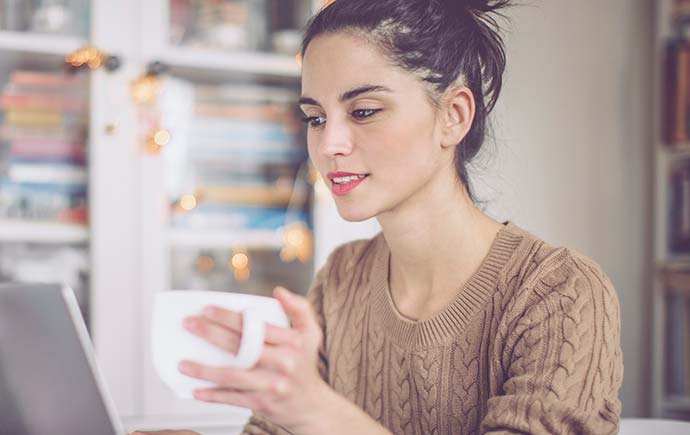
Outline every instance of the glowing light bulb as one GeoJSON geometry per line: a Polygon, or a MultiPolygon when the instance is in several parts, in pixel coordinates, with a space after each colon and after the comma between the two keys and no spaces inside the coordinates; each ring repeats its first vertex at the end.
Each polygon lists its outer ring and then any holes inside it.
{"type": "Polygon", "coordinates": [[[197,198],[192,194],[186,194],[181,197],[180,202],[180,207],[184,210],[189,211],[194,209],[198,204],[197,198]]]}
{"type": "Polygon", "coordinates": [[[171,138],[171,133],[167,130],[162,129],[157,131],[154,134],[153,139],[156,144],[160,146],[164,146],[168,144],[171,138]]]}
{"type": "Polygon", "coordinates": [[[231,260],[231,264],[233,268],[238,269],[243,269],[248,267],[249,263],[249,259],[246,253],[237,253],[235,254],[234,254],[231,260]]]}

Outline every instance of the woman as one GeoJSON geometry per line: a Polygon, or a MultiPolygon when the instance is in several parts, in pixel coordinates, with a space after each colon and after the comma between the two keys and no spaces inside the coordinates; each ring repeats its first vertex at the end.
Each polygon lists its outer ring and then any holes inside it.
{"type": "MultiPolygon", "coordinates": [[[[253,408],[254,414],[244,434],[496,434],[616,434],[621,406],[617,397],[622,379],[619,309],[614,287],[596,263],[572,250],[552,247],[514,224],[496,222],[477,208],[466,167],[482,146],[487,118],[499,95],[505,63],[504,47],[495,18],[510,0],[338,0],[321,11],[309,25],[304,39],[301,107],[307,118],[309,155],[331,189],[340,215],[351,222],[377,217],[383,232],[370,240],[348,243],[335,251],[317,275],[307,300],[280,288],[275,293],[292,320],[292,329],[270,328],[261,362],[251,370],[205,367],[189,361],[180,367],[185,374],[219,383],[219,388],[197,392],[197,399],[253,408]]],[[[238,313],[216,310],[188,321],[190,331],[233,353],[241,333],[238,313]]]]}

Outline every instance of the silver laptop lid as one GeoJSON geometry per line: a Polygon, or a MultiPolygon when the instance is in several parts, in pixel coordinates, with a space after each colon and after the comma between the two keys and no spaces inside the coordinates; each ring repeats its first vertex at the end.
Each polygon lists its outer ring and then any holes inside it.
{"type": "Polygon", "coordinates": [[[1,284],[0,289],[0,435],[6,435],[120,435],[124,434],[101,378],[93,353],[88,334],[72,290],[58,285],[24,284],[1,284]]]}

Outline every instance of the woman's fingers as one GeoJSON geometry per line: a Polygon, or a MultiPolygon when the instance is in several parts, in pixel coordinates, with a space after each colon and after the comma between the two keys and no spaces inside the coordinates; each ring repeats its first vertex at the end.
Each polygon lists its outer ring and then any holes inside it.
{"type": "Polygon", "coordinates": [[[277,346],[272,346],[264,346],[261,357],[257,364],[257,368],[265,369],[270,371],[277,372],[281,375],[289,377],[297,368],[298,364],[298,355],[292,350],[283,349],[277,346]]]}
{"type": "Polygon", "coordinates": [[[249,370],[245,369],[208,366],[190,361],[182,361],[179,366],[179,370],[184,374],[191,377],[209,381],[222,387],[243,391],[267,391],[272,389],[279,380],[279,376],[274,372],[258,368],[249,370]]]}
{"type": "Polygon", "coordinates": [[[202,311],[202,316],[208,319],[216,322],[226,327],[227,328],[240,333],[242,329],[242,315],[241,313],[229,310],[216,306],[207,306],[202,311]]]}
{"type": "MultiPolygon", "coordinates": [[[[197,316],[186,318],[184,324],[187,329],[194,334],[206,339],[215,345],[232,352],[236,352],[239,346],[239,341],[242,329],[242,314],[219,307],[212,306],[204,308],[202,316],[197,316]]],[[[276,345],[287,345],[295,347],[300,347],[300,337],[299,333],[291,328],[285,328],[266,323],[265,328],[265,343],[276,345]]]]}
{"type": "Polygon", "coordinates": [[[305,297],[293,293],[282,287],[277,287],[274,292],[274,296],[278,299],[291,322],[293,327],[302,332],[313,331],[320,328],[314,314],[310,303],[305,297]]]}
{"type": "Polygon", "coordinates": [[[238,351],[240,342],[240,333],[236,331],[226,328],[219,324],[201,317],[190,317],[184,320],[184,327],[192,333],[204,339],[210,343],[222,349],[234,354],[238,351]]]}
{"type": "Polygon", "coordinates": [[[203,389],[195,390],[194,395],[195,399],[212,403],[221,403],[245,408],[249,408],[254,410],[258,408],[256,398],[252,395],[239,391],[223,388],[214,388],[212,389],[203,389]]]}

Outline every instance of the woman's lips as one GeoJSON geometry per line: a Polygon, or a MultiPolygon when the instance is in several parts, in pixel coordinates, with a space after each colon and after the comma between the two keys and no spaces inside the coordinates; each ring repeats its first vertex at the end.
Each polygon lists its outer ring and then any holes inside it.
{"type": "Polygon", "coordinates": [[[364,178],[360,178],[356,180],[342,184],[332,182],[332,190],[335,195],[340,196],[347,194],[361,184],[366,178],[365,176],[364,178]]]}
{"type": "Polygon", "coordinates": [[[331,190],[335,196],[340,196],[345,195],[361,184],[370,175],[366,174],[356,174],[349,172],[330,172],[327,176],[331,183],[331,190]],[[356,179],[342,183],[336,183],[333,179],[341,178],[345,177],[357,177],[356,179]]]}

